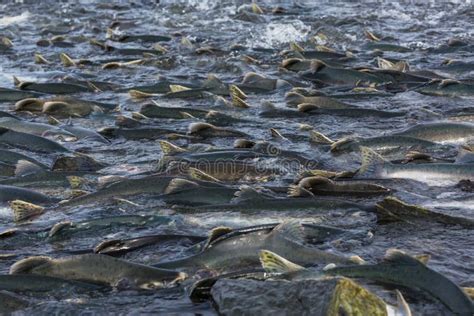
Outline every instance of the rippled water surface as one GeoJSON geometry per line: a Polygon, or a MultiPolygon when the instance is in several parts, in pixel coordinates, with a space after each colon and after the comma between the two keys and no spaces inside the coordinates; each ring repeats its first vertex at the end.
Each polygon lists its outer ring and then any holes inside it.
{"type": "MultiPolygon", "coordinates": [[[[328,84],[308,81],[297,73],[283,69],[281,62],[289,56],[290,44],[296,43],[307,51],[319,45],[353,57],[332,62],[347,68],[372,69],[377,68],[377,58],[407,61],[411,71],[432,71],[428,76],[474,83],[474,9],[470,1],[401,1],[354,2],[272,1],[258,2],[265,13],[255,15],[245,1],[126,1],[114,2],[92,1],[26,1],[0,2],[0,36],[9,38],[14,46],[0,51],[0,87],[14,89],[13,75],[23,81],[42,82],[59,82],[67,78],[84,82],[108,82],[114,85],[113,89],[75,94],[74,97],[118,105],[114,111],[70,118],[74,125],[94,130],[115,126],[118,115],[130,117],[152,100],[161,106],[167,106],[213,110],[239,118],[231,122],[217,121],[212,124],[245,132],[251,140],[267,140],[280,149],[296,151],[307,158],[318,161],[318,169],[355,170],[361,165],[359,152],[333,156],[326,147],[309,142],[308,129],[300,128],[305,124],[335,140],[348,136],[370,137],[389,134],[420,123],[459,119],[473,124],[473,95],[454,96],[438,96],[419,93],[413,85],[398,86],[384,85],[375,87],[382,93],[353,92],[354,84],[328,84]],[[150,98],[138,99],[130,96],[129,89],[167,80],[185,86],[200,86],[210,73],[227,84],[240,82],[248,72],[255,72],[268,78],[285,80],[290,84],[261,93],[248,92],[247,109],[229,106],[229,97],[208,93],[198,98],[170,98],[158,93],[150,98]],[[285,96],[292,87],[312,88],[344,102],[368,109],[405,112],[399,117],[320,115],[297,116],[285,115],[264,116],[265,102],[271,102],[277,110],[289,110],[285,96]],[[122,42],[113,39],[130,34],[170,36],[169,41],[158,42],[165,51],[158,54],[120,53],[121,48],[156,50],[155,42],[140,41],[122,42]],[[370,31],[387,43],[407,48],[403,52],[377,47],[363,32],[370,31]],[[83,59],[93,62],[65,68],[58,56],[65,53],[76,61],[83,59]],[[102,65],[111,62],[126,62],[143,58],[144,63],[103,70],[102,65]],[[91,43],[92,38],[117,48],[107,51],[91,43]],[[48,63],[35,63],[35,54],[41,54],[48,63]],[[278,130],[285,138],[272,137],[271,128],[278,130]],[[40,41],[55,39],[46,45],[40,41]]],[[[398,248],[413,254],[425,253],[431,255],[429,266],[464,287],[474,287],[474,235],[470,229],[431,222],[376,224],[372,215],[361,212],[346,216],[340,211],[314,214],[309,211],[277,211],[270,209],[246,213],[228,211],[181,214],[156,196],[138,195],[123,201],[108,201],[47,212],[30,222],[15,224],[8,215],[8,205],[0,205],[0,231],[15,227],[28,231],[45,231],[0,239],[0,272],[5,274],[15,261],[31,255],[45,255],[56,257],[89,250],[103,240],[158,234],[182,234],[206,236],[210,229],[219,226],[241,227],[282,221],[291,218],[371,231],[375,237],[369,242],[335,242],[324,247],[348,255],[358,255],[369,261],[379,260],[388,248],[398,248]],[[47,229],[59,221],[79,221],[126,214],[163,215],[161,219],[142,225],[114,225],[77,233],[62,239],[47,239],[47,229]]],[[[212,314],[216,311],[210,302],[191,303],[183,287],[154,291],[118,290],[64,297],[26,295],[33,304],[22,311],[28,314],[63,313],[121,313],[212,314]]],[[[108,166],[87,178],[94,179],[110,175],[127,177],[154,170],[163,154],[157,139],[129,139],[111,136],[110,143],[95,142],[87,138],[73,142],[57,140],[69,149],[88,155],[108,166]]],[[[404,201],[425,206],[443,213],[473,219],[473,194],[460,189],[455,183],[421,182],[400,179],[373,181],[393,190],[393,194],[404,201]]],[[[145,248],[123,255],[125,259],[146,264],[182,257],[192,252],[191,241],[178,241],[145,248]]],[[[441,304],[416,294],[406,298],[414,311],[424,314],[448,313],[441,304]]],[[[203,145],[232,148],[235,138],[218,138],[200,140],[184,138],[169,141],[184,147],[203,145]]],[[[156,119],[150,124],[185,135],[189,124],[199,119],[189,117],[184,119],[156,119]]],[[[37,183],[32,188],[62,200],[70,198],[70,187],[48,186],[37,183]]],[[[252,185],[287,187],[298,174],[293,171],[252,185]]],[[[30,121],[48,123],[48,116],[30,112],[16,112],[19,117],[30,121]]],[[[54,156],[18,150],[46,164],[51,164],[54,156]]],[[[0,102],[0,110],[13,113],[15,101],[0,102]]],[[[378,286],[378,294],[394,304],[394,299],[378,286]]],[[[440,158],[454,159],[457,152],[437,153],[440,158]]],[[[395,152],[393,161],[403,159],[403,154],[395,152]]],[[[282,162],[269,160],[266,165],[275,166],[282,162]]],[[[367,88],[369,84],[358,82],[359,87],[367,88]]],[[[65,123],[68,117],[56,117],[65,123]]]]}

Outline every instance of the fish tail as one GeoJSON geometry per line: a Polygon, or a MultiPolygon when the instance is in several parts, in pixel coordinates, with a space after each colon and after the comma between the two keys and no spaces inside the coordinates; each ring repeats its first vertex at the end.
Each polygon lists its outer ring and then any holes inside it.
{"type": "Polygon", "coordinates": [[[358,172],[358,175],[365,178],[370,178],[380,176],[382,172],[384,164],[388,163],[384,158],[369,148],[368,147],[360,146],[360,150],[362,157],[362,161],[361,166],[358,172]]]}
{"type": "Polygon", "coordinates": [[[283,273],[299,271],[304,270],[305,268],[290,261],[270,251],[266,250],[260,250],[260,261],[265,271],[271,273],[283,273]]]}

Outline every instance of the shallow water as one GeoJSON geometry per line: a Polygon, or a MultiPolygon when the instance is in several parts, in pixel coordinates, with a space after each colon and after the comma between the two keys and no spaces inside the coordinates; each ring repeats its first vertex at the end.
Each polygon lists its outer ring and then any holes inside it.
{"type": "MultiPolygon", "coordinates": [[[[293,41],[310,50],[316,45],[325,45],[339,52],[350,51],[357,57],[344,65],[354,67],[375,67],[378,53],[368,49],[364,29],[384,36],[389,42],[411,48],[409,52],[383,52],[383,57],[408,61],[412,70],[429,70],[451,79],[474,80],[474,47],[436,51],[451,39],[458,38],[471,43],[474,36],[474,11],[470,1],[431,2],[419,1],[380,1],[368,3],[314,1],[263,1],[259,3],[266,12],[258,22],[247,22],[235,18],[236,11],[245,1],[143,1],[117,1],[112,4],[95,1],[36,2],[26,0],[0,3],[0,35],[9,37],[14,45],[12,50],[0,52],[0,87],[14,88],[12,76],[28,81],[42,82],[57,81],[67,75],[76,79],[112,82],[125,90],[77,94],[81,98],[120,105],[120,114],[128,116],[150,101],[135,100],[128,95],[127,88],[155,83],[159,79],[166,78],[178,82],[198,84],[212,73],[225,82],[240,82],[245,74],[252,71],[275,79],[282,78],[302,87],[311,87],[311,83],[300,78],[297,73],[280,70],[281,54],[293,41]],[[76,60],[87,59],[104,63],[110,59],[139,58],[143,56],[121,56],[89,44],[89,39],[106,40],[106,29],[115,21],[120,23],[116,33],[166,35],[172,36],[172,41],[159,43],[169,51],[156,59],[162,63],[103,70],[100,66],[64,67],[58,59],[63,51],[76,60]],[[36,41],[63,34],[73,47],[37,46],[36,41]],[[195,54],[193,49],[207,46],[222,50],[214,54],[195,54]],[[46,65],[34,64],[34,53],[41,53],[50,63],[46,65]],[[456,67],[442,64],[447,59],[463,61],[467,65],[456,67]],[[183,35],[194,44],[192,50],[180,43],[183,35]],[[271,9],[277,6],[284,7],[284,14],[272,14],[271,9]],[[258,63],[248,63],[242,60],[243,54],[255,58],[258,63]],[[229,49],[236,45],[244,46],[243,50],[229,49]]],[[[130,198],[137,206],[126,203],[100,203],[68,209],[62,212],[48,212],[31,222],[17,226],[33,230],[45,229],[57,222],[67,220],[75,222],[87,219],[126,214],[161,214],[169,217],[170,222],[107,228],[80,233],[63,240],[48,240],[43,233],[0,241],[0,250],[15,256],[0,260],[0,273],[6,273],[13,262],[29,255],[65,256],[72,251],[90,249],[103,240],[165,233],[203,235],[216,226],[240,227],[281,221],[293,217],[349,228],[372,230],[374,237],[370,244],[350,244],[332,245],[333,250],[349,255],[356,254],[370,261],[380,259],[388,248],[399,248],[412,254],[425,253],[432,255],[429,266],[462,286],[474,288],[474,235],[472,230],[429,223],[421,225],[393,224],[374,226],[373,217],[364,215],[343,217],[337,212],[319,216],[306,212],[282,212],[267,210],[252,214],[226,212],[179,215],[161,200],[148,196],[130,198]]],[[[333,139],[354,135],[365,137],[388,134],[418,123],[436,121],[467,111],[472,115],[473,98],[467,97],[445,97],[424,95],[414,91],[406,91],[385,96],[345,97],[342,101],[365,108],[408,112],[405,116],[388,118],[318,115],[295,118],[262,118],[258,114],[264,101],[271,101],[277,108],[286,109],[285,94],[288,88],[261,94],[249,94],[247,110],[224,106],[215,98],[187,99],[153,98],[159,105],[214,109],[249,121],[232,123],[230,127],[248,133],[252,139],[273,141],[276,146],[297,151],[320,162],[323,167],[334,170],[354,170],[360,165],[358,153],[336,156],[309,142],[307,132],[299,130],[299,123],[308,124],[333,139]],[[271,138],[269,128],[275,128],[290,140],[278,141],[271,138]]],[[[122,313],[211,314],[216,312],[210,302],[194,305],[180,289],[152,292],[131,290],[77,297],[42,299],[40,304],[28,308],[24,313],[122,313]]],[[[63,143],[67,148],[85,153],[109,165],[101,174],[127,176],[153,170],[162,154],[157,140],[128,140],[117,138],[106,145],[85,140],[63,143]]],[[[395,190],[396,196],[410,203],[425,205],[445,213],[474,219],[471,193],[463,192],[452,184],[444,185],[401,180],[384,180],[379,183],[395,190]]],[[[158,247],[146,248],[124,256],[133,261],[150,264],[187,255],[189,245],[168,243],[158,247]]],[[[116,113],[71,119],[75,125],[95,129],[114,125],[116,113]]],[[[408,297],[414,311],[426,314],[447,313],[443,306],[429,299],[408,297]]],[[[184,133],[192,120],[157,119],[154,125],[184,133]]],[[[35,186],[37,190],[65,199],[69,193],[65,188],[35,186]]],[[[115,47],[152,48],[154,43],[108,41],[115,47]]],[[[265,184],[276,186],[287,185],[297,174],[289,173],[265,184]]],[[[320,89],[330,95],[348,92],[352,87],[329,86],[320,89]]],[[[220,147],[232,147],[233,139],[215,138],[205,143],[220,147]]],[[[8,212],[0,205],[0,231],[16,226],[2,216],[8,212]]],[[[22,118],[46,123],[47,116],[19,113],[22,118]]],[[[43,163],[51,163],[53,157],[39,154],[34,157],[43,163]]],[[[0,103],[0,110],[12,110],[14,102],[0,103]]],[[[177,145],[188,145],[186,140],[178,140],[177,145]]],[[[378,287],[378,294],[385,292],[378,287]]]]}

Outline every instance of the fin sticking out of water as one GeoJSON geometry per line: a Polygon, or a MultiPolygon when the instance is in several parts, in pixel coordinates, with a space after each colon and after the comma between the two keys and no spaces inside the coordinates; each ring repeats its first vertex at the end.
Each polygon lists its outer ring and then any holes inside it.
{"type": "Polygon", "coordinates": [[[330,138],[323,134],[314,130],[311,130],[309,133],[310,140],[315,143],[320,144],[333,144],[334,142],[334,141],[330,139],[330,138]]]}
{"type": "Polygon", "coordinates": [[[31,257],[23,259],[13,264],[10,269],[9,273],[12,274],[26,274],[31,273],[31,270],[40,266],[46,264],[50,263],[53,260],[49,257],[45,256],[33,256],[35,257],[31,257]]]}
{"type": "Polygon", "coordinates": [[[388,163],[384,158],[369,148],[368,147],[360,146],[360,150],[362,157],[362,161],[361,166],[358,172],[358,176],[365,178],[369,178],[376,177],[380,175],[384,164],[388,163]]]}
{"type": "Polygon", "coordinates": [[[290,48],[292,51],[303,52],[304,52],[304,48],[303,48],[298,44],[295,42],[291,42],[290,44],[290,48]]]}
{"type": "Polygon", "coordinates": [[[22,81],[20,80],[15,76],[13,76],[13,82],[15,86],[19,87],[21,85],[22,81]]]}
{"type": "Polygon", "coordinates": [[[327,66],[325,63],[319,60],[312,60],[310,64],[310,71],[313,73],[318,73],[316,72],[320,71],[327,66]]]}
{"type": "Polygon", "coordinates": [[[208,174],[201,170],[191,167],[188,170],[188,174],[192,179],[205,181],[214,182],[221,182],[220,180],[208,174]]]}
{"type": "Polygon", "coordinates": [[[48,234],[48,237],[52,237],[65,228],[70,227],[72,227],[73,223],[69,221],[61,221],[63,222],[59,222],[54,225],[53,226],[50,230],[48,234]]]}
{"type": "Polygon", "coordinates": [[[71,57],[64,53],[60,53],[59,58],[60,56],[61,63],[66,67],[76,66],[76,63],[71,57]]]}
{"type": "Polygon", "coordinates": [[[15,200],[8,203],[13,211],[14,219],[16,222],[25,220],[30,218],[34,216],[42,214],[45,208],[31,203],[19,200],[15,200]]]}
{"type": "Polygon", "coordinates": [[[399,265],[416,265],[423,264],[422,262],[400,250],[391,248],[387,250],[385,255],[383,259],[384,263],[394,264],[399,265]]]}
{"type": "Polygon", "coordinates": [[[161,140],[159,142],[161,149],[165,155],[174,155],[180,153],[187,152],[187,150],[181,147],[175,145],[167,141],[161,140]]]}
{"type": "Polygon", "coordinates": [[[474,300],[474,288],[463,287],[462,289],[471,300],[474,300]]]}
{"type": "Polygon", "coordinates": [[[36,64],[50,64],[50,62],[42,55],[38,53],[35,53],[34,56],[34,60],[36,64]]]}
{"type": "Polygon", "coordinates": [[[170,194],[182,191],[188,189],[199,187],[199,185],[195,182],[184,179],[179,178],[175,178],[170,181],[168,185],[164,191],[164,194],[170,194]]]}
{"type": "Polygon", "coordinates": [[[170,92],[173,93],[184,91],[191,90],[190,88],[180,85],[169,85],[170,92]]]}
{"type": "Polygon", "coordinates": [[[276,138],[282,140],[287,140],[287,138],[282,135],[278,130],[274,128],[270,128],[270,130],[272,138],[276,138]]]}
{"type": "Polygon", "coordinates": [[[305,268],[294,263],[270,251],[266,250],[260,250],[260,261],[263,268],[266,272],[271,273],[284,273],[300,271],[305,270],[305,268]]]}
{"type": "Polygon", "coordinates": [[[306,238],[306,234],[305,234],[303,225],[297,220],[287,220],[278,225],[273,229],[271,233],[280,235],[284,238],[296,243],[304,244],[306,238]]]}
{"type": "Polygon", "coordinates": [[[211,247],[213,242],[220,237],[232,232],[233,230],[232,228],[228,227],[220,226],[222,227],[217,227],[211,230],[211,231],[209,234],[209,236],[204,246],[203,245],[203,249],[207,249],[207,248],[211,247]]]}
{"type": "Polygon", "coordinates": [[[232,104],[234,107],[243,108],[248,108],[250,107],[248,103],[247,103],[243,100],[240,98],[236,96],[232,96],[232,104]]]}
{"type": "Polygon", "coordinates": [[[427,265],[427,264],[429,261],[431,257],[429,254],[422,254],[420,255],[415,255],[414,258],[415,258],[419,261],[425,265],[427,265]]]}
{"type": "Polygon", "coordinates": [[[241,99],[241,100],[245,100],[249,97],[237,86],[235,85],[230,85],[229,88],[230,93],[232,98],[237,97],[241,99]]]}
{"type": "Polygon", "coordinates": [[[88,182],[85,178],[84,178],[77,176],[68,176],[67,179],[72,190],[73,189],[78,189],[84,187],[82,186],[88,182]]]}
{"type": "Polygon", "coordinates": [[[397,298],[397,302],[398,314],[405,316],[410,316],[412,315],[411,310],[408,304],[404,298],[401,292],[397,289],[395,291],[397,298]]]}
{"type": "Polygon", "coordinates": [[[143,92],[138,90],[136,90],[132,89],[128,91],[129,95],[133,98],[140,99],[152,97],[156,96],[156,94],[143,92]]]}
{"type": "Polygon", "coordinates": [[[17,164],[16,165],[15,172],[15,176],[19,177],[37,173],[45,171],[41,167],[29,161],[23,160],[19,160],[17,164]]]}

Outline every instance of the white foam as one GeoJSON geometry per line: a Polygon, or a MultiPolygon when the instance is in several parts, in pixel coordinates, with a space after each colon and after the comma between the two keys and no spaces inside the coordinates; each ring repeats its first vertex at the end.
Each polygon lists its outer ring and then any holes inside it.
{"type": "Polygon", "coordinates": [[[303,41],[306,40],[308,35],[311,30],[311,27],[306,25],[300,21],[294,21],[290,23],[270,23],[266,25],[265,29],[252,39],[247,45],[251,47],[257,46],[256,47],[272,48],[276,45],[293,42],[303,41]]]}
{"type": "Polygon", "coordinates": [[[8,26],[12,24],[19,24],[25,21],[30,17],[30,14],[27,10],[20,15],[14,16],[5,16],[0,18],[0,27],[4,27],[8,26]]]}

